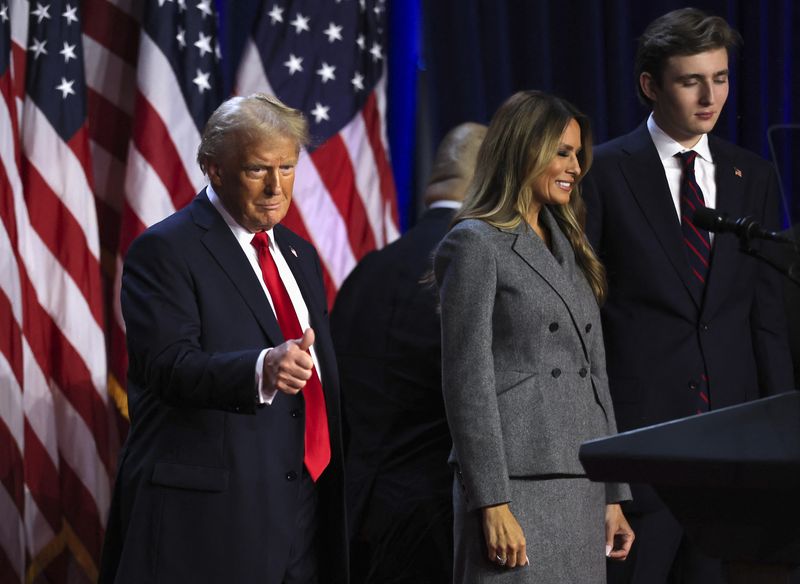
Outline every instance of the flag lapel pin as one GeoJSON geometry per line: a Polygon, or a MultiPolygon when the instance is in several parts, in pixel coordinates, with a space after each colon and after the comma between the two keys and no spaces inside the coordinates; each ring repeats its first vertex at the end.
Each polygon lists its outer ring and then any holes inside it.
{"type": "Polygon", "coordinates": [[[743,178],[743,174],[741,170],[741,169],[734,167],[734,174],[739,178],[743,178]]]}

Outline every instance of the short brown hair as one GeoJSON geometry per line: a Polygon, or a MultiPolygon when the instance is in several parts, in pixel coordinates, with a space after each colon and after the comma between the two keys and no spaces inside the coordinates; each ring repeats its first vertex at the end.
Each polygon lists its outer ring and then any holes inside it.
{"type": "Polygon", "coordinates": [[[741,36],[721,17],[709,15],[697,8],[685,8],[672,11],[656,19],[649,24],[639,39],[635,63],[636,85],[640,99],[647,105],[652,103],[642,90],[640,80],[642,73],[649,73],[657,84],[661,84],[663,72],[667,59],[673,56],[687,56],[722,48],[730,50],[741,44],[741,36]]]}

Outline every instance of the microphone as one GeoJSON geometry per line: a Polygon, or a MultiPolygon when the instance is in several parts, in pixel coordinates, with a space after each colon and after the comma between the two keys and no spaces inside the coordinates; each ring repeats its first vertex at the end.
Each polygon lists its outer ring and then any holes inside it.
{"type": "Polygon", "coordinates": [[[715,209],[706,207],[696,209],[693,216],[693,224],[710,232],[719,233],[732,232],[742,239],[765,239],[794,245],[794,241],[780,234],[763,229],[760,224],[751,217],[747,216],[736,219],[730,219],[726,213],[719,212],[715,209]]]}

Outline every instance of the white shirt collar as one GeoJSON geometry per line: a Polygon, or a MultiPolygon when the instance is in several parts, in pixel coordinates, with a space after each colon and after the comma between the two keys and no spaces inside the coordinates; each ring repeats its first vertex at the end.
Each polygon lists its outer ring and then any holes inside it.
{"type": "MultiPolygon", "coordinates": [[[[245,244],[250,245],[253,238],[254,234],[239,224],[230,214],[225,208],[221,200],[210,184],[206,186],[206,193],[210,202],[220,214],[238,241],[245,244]]],[[[270,247],[274,247],[273,229],[265,231],[269,237],[270,247]]]]}
{"type": "MultiPolygon", "coordinates": [[[[688,150],[672,138],[658,126],[654,119],[652,112],[647,121],[647,129],[662,161],[671,159],[677,154],[688,150]]],[[[708,143],[708,134],[703,134],[697,144],[691,149],[697,152],[698,156],[708,162],[713,163],[713,158],[708,143]]]]}
{"type": "Polygon", "coordinates": [[[435,201],[428,206],[428,209],[444,208],[455,209],[461,209],[462,203],[458,201],[444,199],[435,201]]]}

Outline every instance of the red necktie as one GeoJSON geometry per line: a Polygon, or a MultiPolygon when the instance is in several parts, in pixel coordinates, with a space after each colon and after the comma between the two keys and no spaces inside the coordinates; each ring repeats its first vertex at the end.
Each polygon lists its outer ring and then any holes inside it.
{"type": "MultiPolygon", "coordinates": [[[[305,444],[304,463],[312,479],[316,481],[330,462],[331,454],[325,400],[320,380],[315,367],[302,392],[305,402],[306,415],[304,440],[305,444]]],[[[283,335],[286,340],[302,338],[303,332],[288,293],[280,277],[276,263],[269,249],[269,236],[264,231],[256,233],[251,243],[256,249],[264,281],[272,299],[277,319],[283,335]]]]}

